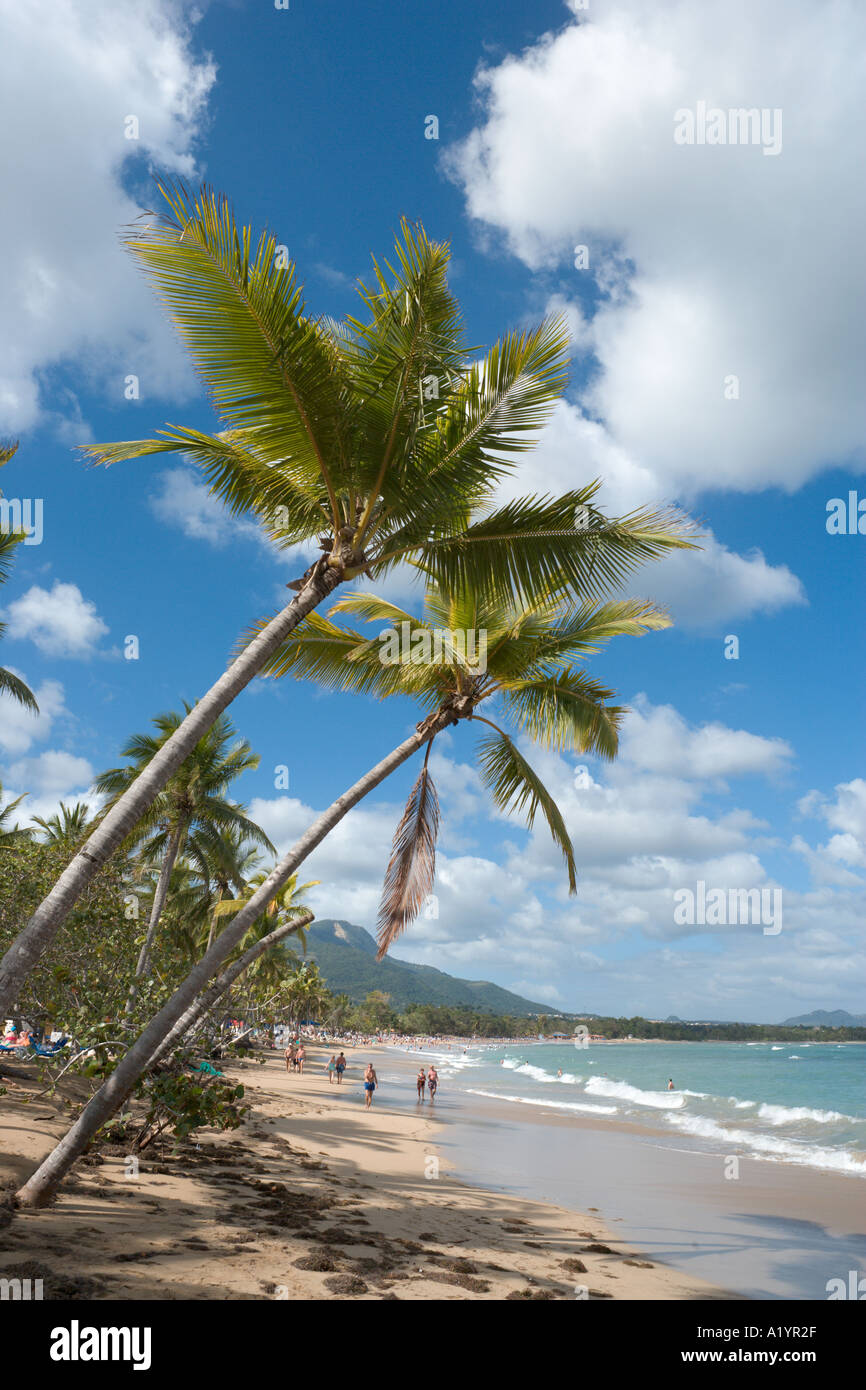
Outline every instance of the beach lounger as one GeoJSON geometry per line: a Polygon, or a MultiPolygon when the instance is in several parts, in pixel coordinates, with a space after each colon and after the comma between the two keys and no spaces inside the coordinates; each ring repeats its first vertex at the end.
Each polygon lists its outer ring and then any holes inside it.
{"type": "Polygon", "coordinates": [[[54,1056],[66,1048],[69,1044],[70,1040],[67,1036],[52,1044],[30,1044],[30,1050],[36,1055],[42,1057],[50,1057],[54,1056]]]}

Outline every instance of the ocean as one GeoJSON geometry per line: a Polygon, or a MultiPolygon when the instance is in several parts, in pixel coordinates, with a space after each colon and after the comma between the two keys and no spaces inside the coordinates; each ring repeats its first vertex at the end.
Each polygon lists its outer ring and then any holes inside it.
{"type": "MultiPolygon", "coordinates": [[[[866,1272],[866,1044],[635,1043],[589,1044],[586,1048],[530,1041],[509,1046],[431,1047],[418,1060],[435,1060],[442,1081],[435,1105],[442,1127],[435,1143],[456,1175],[469,1183],[598,1215],[633,1251],[698,1275],[724,1290],[759,1299],[826,1299],[831,1281],[866,1272]]],[[[414,1106],[411,1077],[396,1078],[395,1104],[414,1106]]]]}
{"type": "Polygon", "coordinates": [[[762,1043],[618,1043],[614,1045],[528,1043],[499,1048],[471,1047],[466,1053],[439,1051],[443,1078],[471,1094],[580,1117],[634,1122],[697,1141],[699,1146],[749,1154],[753,1158],[866,1177],[866,1044],[762,1043]]]}

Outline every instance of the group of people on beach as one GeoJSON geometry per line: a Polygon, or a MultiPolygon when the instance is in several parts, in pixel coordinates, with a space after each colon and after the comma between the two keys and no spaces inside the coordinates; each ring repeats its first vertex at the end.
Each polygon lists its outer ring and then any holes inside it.
{"type": "MultiPolygon", "coordinates": [[[[440,1079],[436,1067],[431,1063],[427,1071],[421,1066],[416,1079],[417,1093],[419,1101],[423,1101],[425,1097],[425,1088],[429,1093],[430,1101],[434,1100],[440,1079]]],[[[286,1070],[303,1074],[306,1057],[306,1050],[303,1043],[293,1040],[285,1050],[286,1070]]],[[[344,1052],[332,1054],[324,1068],[328,1076],[329,1084],[341,1085],[348,1064],[344,1052]]],[[[378,1077],[372,1062],[368,1062],[363,1073],[363,1082],[365,1097],[365,1108],[369,1109],[372,1105],[373,1093],[379,1084],[378,1077]]]]}
{"type": "Polygon", "coordinates": [[[24,1023],[19,1031],[13,1020],[7,1020],[2,1038],[3,1044],[7,1047],[20,1047],[24,1049],[29,1048],[33,1036],[28,1026],[24,1023]]]}

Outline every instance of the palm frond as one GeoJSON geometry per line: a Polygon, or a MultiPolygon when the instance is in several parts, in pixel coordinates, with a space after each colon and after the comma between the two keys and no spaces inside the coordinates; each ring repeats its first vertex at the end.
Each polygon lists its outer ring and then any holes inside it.
{"type": "Polygon", "coordinates": [[[618,731],[626,709],[605,703],[613,698],[614,692],[592,680],[581,671],[566,668],[552,676],[503,682],[502,689],[505,703],[517,726],[542,747],[562,751],[595,753],[604,758],[614,759],[618,746],[618,731]]]}
{"type": "Polygon", "coordinates": [[[32,692],[25,682],[12,672],[0,666],[0,693],[4,693],[33,714],[39,714],[39,707],[36,699],[32,692]]]}
{"type": "MultiPolygon", "coordinates": [[[[192,358],[221,420],[232,429],[254,428],[262,451],[268,458],[292,457],[311,483],[325,480],[335,525],[338,521],[334,482],[330,474],[344,462],[347,391],[341,377],[338,358],[319,324],[307,316],[294,264],[281,261],[275,236],[263,231],[254,245],[251,227],[238,225],[227,199],[204,186],[196,196],[180,182],[159,186],[169,210],[135,228],[125,243],[154,284],[192,358]]],[[[89,452],[108,462],[107,445],[89,452]]]]}
{"type": "Polygon", "coordinates": [[[456,592],[469,588],[480,594],[533,599],[537,594],[563,593],[570,588],[588,600],[619,589],[632,572],[648,561],[658,559],[673,548],[697,548],[690,538],[694,530],[689,521],[673,509],[666,512],[639,511],[620,519],[600,518],[597,527],[583,525],[579,511],[590,488],[553,498],[532,496],[513,500],[466,527],[460,535],[443,539],[433,537],[418,545],[418,554],[440,586],[456,592]]]}
{"type": "Polygon", "coordinates": [[[501,730],[496,729],[494,734],[482,738],[478,750],[480,774],[498,806],[506,813],[514,811],[522,815],[529,827],[533,826],[536,814],[540,810],[549,827],[552,838],[561,851],[567,867],[570,893],[577,892],[577,875],[573,846],[560,811],[555,801],[531,766],[519,751],[511,738],[501,730]]]}
{"type": "Polygon", "coordinates": [[[435,858],[440,814],[438,797],[426,764],[412,790],[394,836],[392,854],[387,867],[378,917],[378,941],[377,960],[381,960],[393,943],[417,915],[426,897],[432,890],[435,877],[435,858]]]}

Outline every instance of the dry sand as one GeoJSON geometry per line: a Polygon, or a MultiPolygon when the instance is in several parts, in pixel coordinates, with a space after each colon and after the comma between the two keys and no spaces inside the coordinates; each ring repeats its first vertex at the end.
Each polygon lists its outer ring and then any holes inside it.
{"type": "MultiPolygon", "coordinates": [[[[271,1052],[263,1066],[250,1062],[226,1067],[226,1074],[244,1083],[252,1109],[241,1130],[222,1134],[205,1131],[185,1144],[142,1153],[137,1177],[119,1145],[80,1162],[50,1209],[18,1213],[0,1232],[0,1277],[43,1277],[45,1298],[138,1299],[384,1298],[453,1300],[522,1298],[707,1299],[731,1297],[719,1289],[664,1266],[650,1264],[612,1235],[592,1212],[584,1216],[550,1205],[466,1186],[450,1176],[436,1151],[437,1123],[429,1107],[394,1110],[380,1090],[371,1112],[365,1112],[359,1087],[361,1065],[372,1051],[349,1052],[350,1072],[343,1086],[330,1085],[322,1069],[329,1053],[311,1046],[305,1076],[286,1075],[282,1059],[271,1052]]],[[[20,1069],[17,1086],[0,1098],[0,1185],[14,1189],[33,1169],[68,1125],[67,1112],[56,1098],[22,1102],[39,1088],[33,1070],[20,1069]]],[[[407,1087],[415,1067],[406,1060],[407,1087]]],[[[389,1069],[398,1060],[388,1051],[389,1069]]]]}

